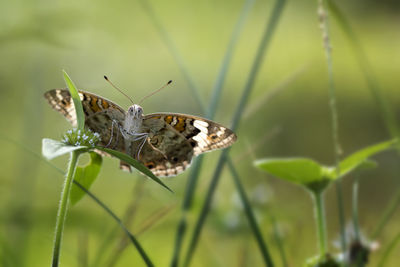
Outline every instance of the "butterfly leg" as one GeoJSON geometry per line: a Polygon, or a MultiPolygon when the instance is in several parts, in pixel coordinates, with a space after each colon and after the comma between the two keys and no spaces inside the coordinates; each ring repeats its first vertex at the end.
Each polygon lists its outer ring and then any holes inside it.
{"type": "Polygon", "coordinates": [[[149,133],[148,135],[148,133],[144,133],[142,136],[137,139],[138,140],[142,139],[141,144],[140,142],[139,148],[137,154],[137,159],[139,159],[139,156],[142,149],[144,145],[148,138],[149,133]]]}
{"type": "MultiPolygon", "coordinates": [[[[136,159],[139,159],[139,156],[142,149],[146,141],[149,134],[145,132],[146,133],[129,132],[124,129],[123,128],[122,126],[118,125],[121,132],[125,139],[131,142],[138,141],[140,141],[138,148],[138,151],[136,155],[136,159]]],[[[131,151],[127,151],[129,155],[131,151]]],[[[130,147],[129,145],[128,147],[130,147]]]]}
{"type": "Polygon", "coordinates": [[[112,120],[111,133],[110,139],[106,146],[104,147],[109,147],[111,145],[114,133],[114,126],[119,124],[118,123],[118,122],[114,120],[112,120]]]}

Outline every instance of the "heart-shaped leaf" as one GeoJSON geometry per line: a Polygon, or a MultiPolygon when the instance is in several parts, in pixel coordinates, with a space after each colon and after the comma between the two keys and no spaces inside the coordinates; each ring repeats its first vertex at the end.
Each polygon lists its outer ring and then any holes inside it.
{"type": "MultiPolygon", "coordinates": [[[[102,157],[98,154],[94,152],[89,152],[90,156],[90,161],[87,165],[82,167],[80,166],[77,167],[75,173],[74,180],[78,182],[88,190],[97,177],[100,171],[102,163],[102,157]]],[[[76,203],[83,198],[86,193],[75,184],[73,184],[71,189],[70,196],[70,202],[73,207],[76,203]]]]}
{"type": "Polygon", "coordinates": [[[126,154],[118,151],[107,148],[96,146],[96,149],[98,149],[108,153],[109,154],[121,160],[126,162],[142,173],[168,190],[172,192],[173,192],[170,188],[165,185],[158,177],[154,175],[151,171],[138,161],[134,159],[126,154]]]}
{"type": "Polygon", "coordinates": [[[49,160],[50,160],[57,157],[71,152],[77,150],[81,149],[85,149],[87,147],[81,146],[69,146],[62,142],[46,138],[45,137],[42,141],[42,153],[45,158],[49,160]]]}

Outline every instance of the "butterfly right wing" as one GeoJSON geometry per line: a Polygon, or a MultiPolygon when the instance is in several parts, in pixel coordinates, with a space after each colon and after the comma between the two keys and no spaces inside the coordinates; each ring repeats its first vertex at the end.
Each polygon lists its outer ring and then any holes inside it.
{"type": "MultiPolygon", "coordinates": [[[[82,91],[79,91],[79,95],[81,100],[85,117],[85,126],[91,130],[100,134],[101,140],[100,144],[122,152],[124,152],[124,143],[123,138],[121,135],[117,124],[123,125],[122,124],[125,118],[125,112],[121,107],[111,101],[90,93],[82,91]]],[[[77,126],[77,122],[74,104],[68,89],[54,89],[45,93],[44,96],[53,108],[54,109],[64,115],[69,122],[75,127],[77,126]]]]}

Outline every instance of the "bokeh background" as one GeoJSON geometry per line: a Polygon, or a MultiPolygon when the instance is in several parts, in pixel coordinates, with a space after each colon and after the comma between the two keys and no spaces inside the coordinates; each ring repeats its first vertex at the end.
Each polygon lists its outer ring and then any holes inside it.
{"type": "MultiPolygon", "coordinates": [[[[145,113],[164,111],[204,115],[177,62],[143,3],[149,3],[189,74],[198,88],[203,102],[208,104],[232,32],[245,1],[187,1],[179,0],[123,1],[37,1],[2,1],[0,12],[0,142],[1,146],[0,163],[0,266],[46,266],[50,265],[55,221],[63,177],[40,157],[42,137],[59,139],[70,126],[62,116],[52,110],[42,96],[49,89],[65,87],[61,70],[66,70],[78,87],[111,99],[125,108],[131,103],[101,78],[106,75],[136,101],[172,78],[172,85],[143,102],[145,113]]],[[[316,1],[288,1],[268,49],[237,133],[238,141],[230,152],[251,200],[264,236],[277,266],[282,266],[274,240],[271,217],[276,219],[290,266],[301,266],[305,259],[317,253],[316,236],[310,197],[303,189],[269,176],[253,168],[253,159],[280,156],[307,156],[329,165],[334,163],[328,89],[327,65],[318,22],[316,1]]],[[[117,159],[106,158],[99,176],[90,190],[123,219],[127,210],[133,218],[129,226],[157,266],[169,266],[188,172],[164,181],[176,192],[172,194],[142,176],[119,171],[117,159]]],[[[331,17],[330,30],[339,120],[339,136],[344,155],[371,144],[390,139],[375,99],[371,93],[350,44],[336,22],[331,17]]],[[[397,1],[351,1],[337,0],[337,4],[351,22],[371,65],[384,97],[393,108],[399,120],[400,111],[399,75],[400,63],[400,7],[397,1]]],[[[191,266],[263,266],[263,261],[245,218],[229,173],[225,170],[191,266]]],[[[114,221],[90,198],[86,197],[71,210],[67,218],[61,257],[62,266],[118,266],[142,266],[143,262],[131,244],[112,262],[120,245],[123,234],[114,221]]],[[[229,126],[245,83],[274,1],[260,1],[254,3],[239,39],[229,69],[215,120],[229,126]]],[[[400,188],[398,156],[397,152],[386,152],[374,158],[380,167],[361,174],[360,197],[360,223],[367,238],[380,219],[384,209],[400,188]]],[[[194,206],[188,215],[189,234],[198,215],[220,152],[213,152],[206,156],[194,198],[194,206]]],[[[327,219],[331,251],[338,251],[339,231],[335,191],[331,186],[326,195],[327,219]]],[[[371,266],[375,266],[389,240],[400,231],[398,211],[379,237],[380,249],[371,255],[371,266]]],[[[343,185],[347,220],[350,224],[352,177],[345,177],[343,185]]],[[[64,156],[50,162],[62,169],[66,169],[68,158],[64,156]]],[[[399,266],[394,256],[388,266],[399,266]]],[[[393,254],[400,254],[400,246],[393,254]]]]}

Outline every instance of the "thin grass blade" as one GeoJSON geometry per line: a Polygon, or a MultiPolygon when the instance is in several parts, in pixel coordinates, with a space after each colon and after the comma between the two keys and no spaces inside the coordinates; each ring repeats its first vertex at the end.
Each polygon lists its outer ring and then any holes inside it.
{"type": "Polygon", "coordinates": [[[84,129],[85,121],[85,117],[80,97],[77,89],[73,82],[65,71],[63,71],[63,73],[64,79],[69,90],[74,103],[75,110],[76,114],[78,129],[82,130],[84,129]]]}
{"type": "MultiPolygon", "coordinates": [[[[269,46],[271,39],[276,28],[286,2],[285,0],[277,0],[274,5],[273,9],[272,9],[270,18],[266,24],[263,36],[260,43],[246,84],[243,91],[242,96],[236,109],[235,115],[234,115],[231,129],[235,131],[239,125],[240,119],[246,104],[260,67],[266,51],[269,46]]],[[[203,206],[199,217],[197,221],[190,241],[189,246],[184,262],[184,267],[189,266],[193,254],[198,242],[201,231],[210,208],[214,193],[218,184],[221,172],[228,156],[229,147],[222,152],[216,167],[215,171],[208,189],[205,202],[203,206]]],[[[274,266],[272,264],[268,266],[274,266]]]]}
{"type": "Polygon", "coordinates": [[[244,210],[246,214],[249,221],[250,227],[253,232],[254,236],[255,237],[266,266],[271,266],[273,265],[270,253],[264,240],[261,232],[258,226],[256,219],[245,191],[241,183],[241,180],[233,164],[231,159],[228,159],[228,167],[230,168],[233,179],[239,194],[242,200],[244,210]]]}
{"type": "Polygon", "coordinates": [[[178,66],[190,88],[196,101],[202,110],[205,110],[206,108],[203,101],[195,82],[191,75],[190,75],[185,63],[177,49],[175,44],[165,28],[164,27],[161,21],[156,14],[152,6],[148,0],[139,0],[140,3],[154,25],[160,36],[174,58],[178,66]]]}
{"type": "MultiPolygon", "coordinates": [[[[382,90],[372,68],[367,56],[360,41],[352,27],[349,20],[336,3],[335,1],[327,0],[327,5],[332,16],[337,22],[340,29],[343,31],[351,46],[355,55],[361,70],[367,82],[368,87],[380,110],[381,114],[389,133],[391,134],[392,138],[400,138],[400,128],[392,107],[382,93],[382,90]]],[[[398,149],[400,149],[400,142],[398,145],[398,149]]]]}
{"type": "Polygon", "coordinates": [[[147,168],[142,164],[138,161],[134,159],[126,154],[118,151],[107,148],[97,146],[96,149],[98,149],[108,153],[109,154],[119,159],[128,163],[136,169],[151,179],[165,188],[169,191],[173,193],[173,191],[168,187],[156,176],[147,168]]]}
{"type": "MultiPolygon", "coordinates": [[[[208,119],[212,119],[215,115],[218,104],[221,97],[223,87],[232,57],[236,47],[241,32],[243,28],[249,13],[254,4],[255,0],[247,0],[244,5],[238,20],[235,26],[230,40],[215,83],[212,94],[211,101],[209,108],[206,111],[204,103],[201,104],[202,110],[208,119]]],[[[204,156],[200,155],[193,164],[192,169],[189,175],[182,206],[182,213],[180,221],[179,221],[176,233],[174,250],[170,265],[173,267],[177,267],[183,239],[186,232],[187,225],[186,216],[187,211],[190,209],[201,168],[204,156]]],[[[191,84],[192,91],[196,91],[196,95],[200,95],[197,87],[193,84],[191,84]]],[[[184,75],[189,75],[185,68],[181,69],[184,75]]],[[[174,56],[177,59],[182,59],[178,54],[174,56]]],[[[171,52],[177,53],[176,50],[171,49],[171,52]]],[[[185,66],[178,61],[178,65],[185,66]]],[[[202,102],[199,97],[198,101],[202,102]]],[[[189,76],[188,80],[192,80],[189,76]]]]}
{"type": "MultiPolygon", "coordinates": [[[[114,212],[103,202],[92,193],[84,187],[78,182],[74,180],[73,183],[77,186],[83,191],[103,209],[108,215],[112,217],[126,234],[129,238],[138,251],[145,262],[147,266],[154,266],[144,250],[140,244],[133,235],[127,228],[114,212]]],[[[43,162],[61,174],[65,176],[65,172],[42,157],[34,151],[30,149],[26,146],[4,135],[0,134],[1,137],[8,142],[12,143],[19,147],[23,149],[34,156],[39,160],[43,162]]]]}

